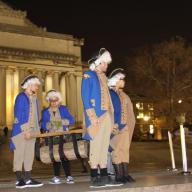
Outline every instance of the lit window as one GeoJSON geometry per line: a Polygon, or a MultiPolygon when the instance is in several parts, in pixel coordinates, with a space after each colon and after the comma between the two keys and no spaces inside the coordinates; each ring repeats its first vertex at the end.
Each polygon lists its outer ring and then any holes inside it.
{"type": "Polygon", "coordinates": [[[136,108],[140,110],[144,109],[143,108],[143,103],[136,103],[136,108]]]}
{"type": "Polygon", "coordinates": [[[139,113],[139,115],[137,115],[137,119],[140,119],[144,117],[144,114],[143,113],[139,113]]]}
{"type": "Polygon", "coordinates": [[[148,109],[150,110],[154,110],[153,105],[154,104],[148,104],[148,109]]]}
{"type": "Polygon", "coordinates": [[[151,117],[146,115],[143,117],[144,121],[148,121],[150,118],[151,117]]]}
{"type": "Polygon", "coordinates": [[[149,125],[149,132],[150,134],[154,134],[154,127],[151,123],[151,125],[149,125]]]}
{"type": "Polygon", "coordinates": [[[150,111],[149,114],[149,116],[153,117],[154,116],[154,112],[152,111],[150,111]]]}

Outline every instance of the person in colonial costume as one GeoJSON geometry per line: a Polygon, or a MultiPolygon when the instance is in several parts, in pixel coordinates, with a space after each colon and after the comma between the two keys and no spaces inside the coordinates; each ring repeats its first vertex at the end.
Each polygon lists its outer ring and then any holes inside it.
{"type": "Polygon", "coordinates": [[[110,180],[112,179],[108,176],[107,169],[107,161],[109,142],[114,120],[113,107],[111,100],[107,83],[107,79],[105,73],[108,67],[112,60],[111,55],[105,48],[101,48],[97,56],[89,60],[88,62],[90,70],[86,71],[83,76],[82,85],[82,99],[84,107],[84,111],[86,128],[86,132],[84,135],[84,139],[90,141],[89,162],[91,169],[91,182],[90,187],[96,188],[108,186],[114,186],[119,185],[119,183],[115,183],[110,180]],[[97,174],[98,168],[100,169],[100,173],[101,177],[99,178],[97,174]]]}
{"type": "MultiPolygon", "coordinates": [[[[48,132],[59,132],[66,131],[68,130],[68,126],[75,123],[74,119],[70,113],[67,107],[63,105],[61,105],[62,97],[61,99],[61,94],[55,90],[51,90],[47,92],[46,98],[49,104],[49,107],[44,109],[42,112],[42,116],[41,125],[42,130],[48,132]]],[[[71,184],[75,183],[74,182],[73,177],[71,177],[70,166],[69,160],[62,158],[61,157],[61,162],[59,162],[53,161],[53,166],[54,176],[49,183],[52,184],[59,184],[61,183],[60,174],[60,170],[61,164],[63,168],[66,176],[66,183],[71,184]]],[[[60,136],[64,143],[64,137],[66,136],[60,136]]],[[[54,139],[58,139],[58,137],[54,137],[54,139]]]]}
{"type": "Polygon", "coordinates": [[[134,182],[134,180],[128,173],[128,167],[130,156],[130,146],[134,129],[135,125],[135,117],[132,103],[129,97],[123,90],[125,83],[124,78],[125,80],[125,75],[124,70],[120,68],[113,71],[110,76],[108,80],[108,84],[110,88],[110,93],[114,109],[114,118],[115,124],[112,132],[110,144],[110,148],[112,152],[112,160],[114,167],[117,181],[128,182],[134,182]]]}
{"type": "Polygon", "coordinates": [[[40,82],[37,76],[33,75],[29,75],[22,81],[21,86],[24,91],[18,94],[15,101],[14,108],[14,122],[12,131],[12,135],[10,145],[10,149],[14,150],[13,170],[16,174],[17,180],[16,184],[16,188],[37,187],[42,186],[43,184],[31,178],[31,172],[34,159],[34,150],[36,138],[31,138],[32,134],[40,133],[39,120],[39,110],[37,98],[36,94],[40,85],[40,82]],[[24,167],[24,173],[23,170],[23,165],[24,167]]]}

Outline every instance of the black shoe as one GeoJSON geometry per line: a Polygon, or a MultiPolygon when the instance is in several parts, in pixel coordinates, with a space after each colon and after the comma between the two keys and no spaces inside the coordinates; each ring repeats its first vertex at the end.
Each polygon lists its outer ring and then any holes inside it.
{"type": "Polygon", "coordinates": [[[16,182],[16,188],[18,188],[22,189],[27,187],[23,179],[22,179],[16,182]]]}
{"type": "Polygon", "coordinates": [[[125,184],[126,183],[128,182],[126,178],[124,177],[120,177],[122,178],[115,178],[115,181],[121,183],[125,184]]]}
{"type": "Polygon", "coordinates": [[[105,184],[106,187],[111,187],[116,186],[116,187],[124,185],[123,184],[123,183],[118,181],[112,180],[110,176],[103,176],[101,177],[101,181],[104,185],[105,184]]]}
{"type": "Polygon", "coordinates": [[[128,175],[124,178],[128,181],[126,182],[135,182],[135,178],[134,180],[130,175],[128,175]]]}
{"type": "Polygon", "coordinates": [[[28,187],[39,187],[43,186],[43,183],[37,181],[33,179],[30,179],[25,182],[27,188],[28,187]]]}
{"type": "Polygon", "coordinates": [[[103,184],[100,179],[101,178],[95,177],[91,177],[90,188],[99,188],[106,187],[104,182],[103,184]]]}
{"type": "Polygon", "coordinates": [[[128,163],[122,163],[123,171],[124,175],[123,173],[125,180],[126,178],[127,182],[135,182],[135,178],[134,180],[129,174],[128,169],[128,163]]]}

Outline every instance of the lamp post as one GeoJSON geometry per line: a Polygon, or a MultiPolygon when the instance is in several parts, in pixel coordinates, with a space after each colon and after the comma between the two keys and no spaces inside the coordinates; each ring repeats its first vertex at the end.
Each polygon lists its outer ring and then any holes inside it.
{"type": "Polygon", "coordinates": [[[180,136],[181,142],[182,156],[183,166],[183,170],[182,174],[185,175],[187,175],[191,173],[188,171],[187,162],[186,148],[185,135],[185,131],[183,125],[185,122],[185,114],[182,114],[176,117],[177,121],[180,125],[180,136]]]}
{"type": "Polygon", "coordinates": [[[171,158],[172,168],[168,169],[169,171],[173,171],[173,172],[177,171],[175,164],[174,150],[173,149],[172,135],[169,130],[168,132],[168,136],[169,142],[170,152],[171,158]]]}

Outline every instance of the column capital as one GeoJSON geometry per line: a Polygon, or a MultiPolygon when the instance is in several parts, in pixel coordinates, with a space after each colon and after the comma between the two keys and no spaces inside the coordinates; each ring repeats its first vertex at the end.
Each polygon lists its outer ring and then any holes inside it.
{"type": "Polygon", "coordinates": [[[8,68],[5,68],[7,72],[13,73],[16,69],[17,68],[6,67],[8,68]]]}
{"type": "Polygon", "coordinates": [[[0,65],[0,69],[6,69],[8,67],[6,66],[0,65]]]}
{"type": "Polygon", "coordinates": [[[35,71],[44,73],[45,71],[46,73],[46,70],[41,68],[37,68],[36,70],[35,68],[35,71]]]}
{"type": "Polygon", "coordinates": [[[20,70],[27,70],[27,67],[22,66],[18,66],[16,67],[20,70]]]}
{"type": "Polygon", "coordinates": [[[35,71],[35,68],[31,67],[26,67],[26,70],[31,71],[35,71]]]}
{"type": "Polygon", "coordinates": [[[70,71],[65,74],[67,76],[76,76],[76,75],[74,71],[70,71]]]}
{"type": "Polygon", "coordinates": [[[37,76],[41,75],[42,76],[44,72],[43,70],[37,69],[34,71],[34,74],[37,74],[37,76]]]}
{"type": "Polygon", "coordinates": [[[55,70],[54,69],[53,74],[59,74],[59,75],[63,72],[55,70]]]}
{"type": "Polygon", "coordinates": [[[47,75],[51,75],[52,76],[53,75],[53,71],[47,70],[46,73],[47,75]]]}

